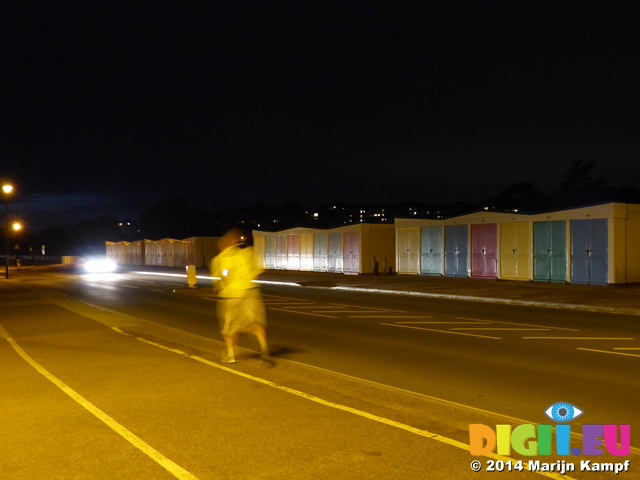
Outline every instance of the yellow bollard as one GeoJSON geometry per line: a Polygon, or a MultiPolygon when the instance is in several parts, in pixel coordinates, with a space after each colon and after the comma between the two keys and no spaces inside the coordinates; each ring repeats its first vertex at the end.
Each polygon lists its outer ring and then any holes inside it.
{"type": "Polygon", "coordinates": [[[187,275],[187,283],[189,288],[195,288],[196,282],[196,269],[195,265],[189,265],[186,267],[187,275]]]}

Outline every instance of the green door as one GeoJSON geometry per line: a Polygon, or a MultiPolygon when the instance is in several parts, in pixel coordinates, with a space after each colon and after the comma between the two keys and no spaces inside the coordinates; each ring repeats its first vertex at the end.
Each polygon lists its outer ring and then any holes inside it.
{"type": "Polygon", "coordinates": [[[442,265],[442,228],[439,226],[426,226],[421,229],[421,273],[431,275],[442,275],[443,266],[442,265]]]}
{"type": "Polygon", "coordinates": [[[566,249],[566,221],[546,221],[544,222],[534,222],[534,280],[541,281],[558,282],[562,282],[566,281],[566,262],[567,258],[566,249]]]}

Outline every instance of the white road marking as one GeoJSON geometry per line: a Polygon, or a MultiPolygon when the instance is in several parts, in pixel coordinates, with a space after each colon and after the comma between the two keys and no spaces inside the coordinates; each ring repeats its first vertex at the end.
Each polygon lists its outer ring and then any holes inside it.
{"type": "Polygon", "coordinates": [[[60,380],[45,369],[28,355],[12,338],[6,338],[17,353],[34,368],[45,377],[70,397],[117,433],[160,465],[177,478],[183,480],[199,480],[195,476],[166,457],[91,403],[60,380]]]}
{"type": "MultiPolygon", "coordinates": [[[[307,393],[297,390],[227,367],[218,364],[203,358],[196,356],[138,337],[132,337],[143,342],[187,357],[202,363],[219,369],[263,384],[294,395],[301,397],[325,406],[343,411],[383,424],[393,427],[458,448],[466,451],[470,451],[470,446],[466,444],[450,438],[389,419],[360,410],[323,399],[307,393]]],[[[532,473],[535,473],[558,480],[575,480],[565,475],[561,475],[551,472],[546,472],[536,471],[532,473]]],[[[516,462],[512,458],[496,454],[490,453],[484,456],[497,460],[516,462]]],[[[133,336],[118,329],[114,327],[114,330],[129,336],[133,336]]]]}
{"type": "Polygon", "coordinates": [[[157,289],[149,289],[149,290],[163,293],[164,291],[165,290],[157,289]]]}
{"type": "Polygon", "coordinates": [[[141,287],[129,285],[123,284],[120,286],[130,288],[138,289],[141,287]]]}

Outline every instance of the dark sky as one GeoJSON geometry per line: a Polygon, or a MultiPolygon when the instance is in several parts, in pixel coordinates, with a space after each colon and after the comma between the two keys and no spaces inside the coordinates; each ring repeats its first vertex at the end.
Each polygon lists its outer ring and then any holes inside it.
{"type": "Polygon", "coordinates": [[[554,190],[574,159],[591,159],[614,186],[640,186],[639,6],[633,1],[446,1],[438,2],[239,2],[18,2],[0,9],[2,75],[0,79],[0,178],[9,178],[16,186],[15,208],[34,229],[65,222],[73,223],[106,214],[136,217],[152,203],[177,196],[214,211],[261,201],[274,205],[293,199],[311,205],[337,201],[358,202],[422,200],[438,203],[460,201],[479,202],[512,184],[527,181],[546,192],[554,190]]]}

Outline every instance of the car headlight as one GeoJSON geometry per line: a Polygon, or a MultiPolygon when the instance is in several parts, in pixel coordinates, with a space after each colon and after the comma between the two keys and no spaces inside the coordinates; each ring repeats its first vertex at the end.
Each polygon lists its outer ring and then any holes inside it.
{"type": "Polygon", "coordinates": [[[106,259],[102,260],[88,260],[84,266],[86,270],[91,273],[95,273],[112,272],[116,270],[116,264],[111,260],[106,259]]]}

